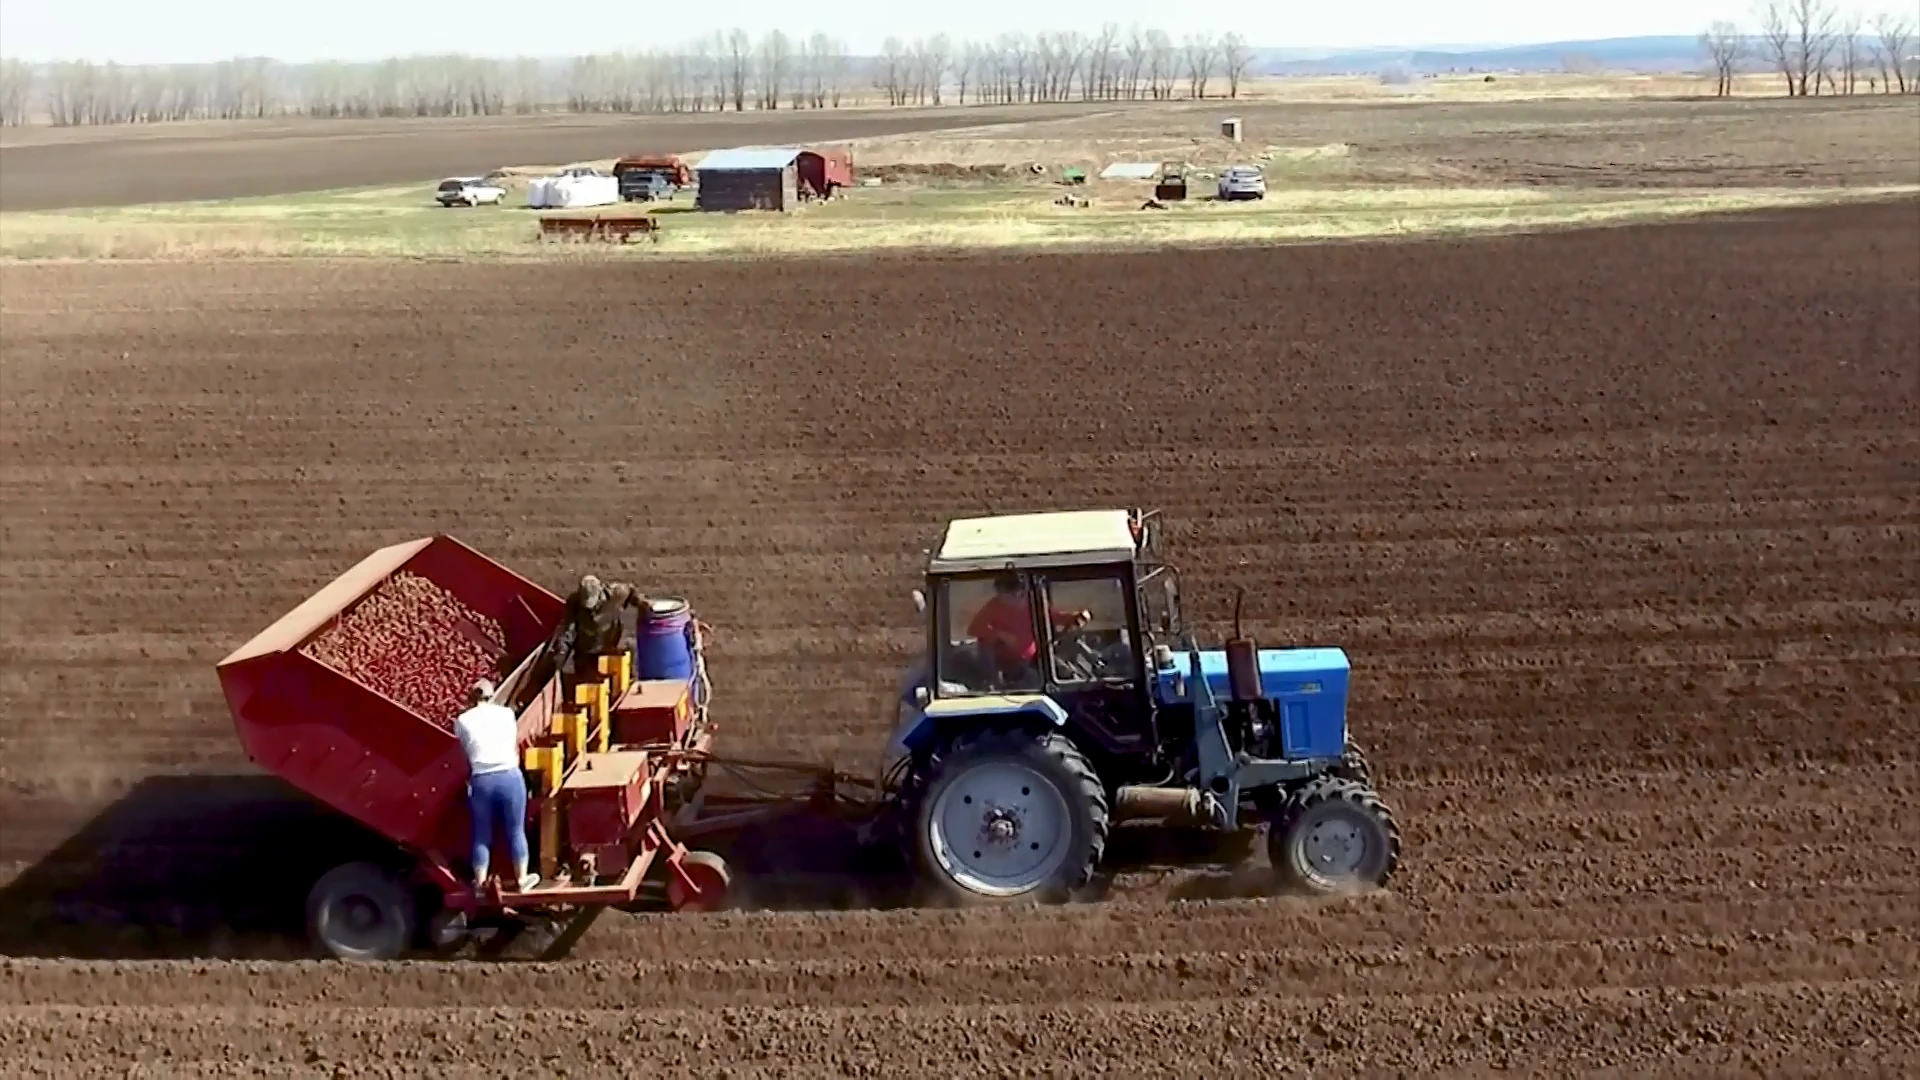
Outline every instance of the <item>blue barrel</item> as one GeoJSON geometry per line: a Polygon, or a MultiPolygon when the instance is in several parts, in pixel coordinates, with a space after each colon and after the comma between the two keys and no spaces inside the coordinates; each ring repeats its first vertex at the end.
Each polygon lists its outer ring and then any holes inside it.
{"type": "Polygon", "coordinates": [[[692,640],[693,624],[690,608],[686,601],[673,598],[658,598],[650,601],[637,637],[636,675],[642,680],[686,680],[692,678],[694,671],[692,640]]]}

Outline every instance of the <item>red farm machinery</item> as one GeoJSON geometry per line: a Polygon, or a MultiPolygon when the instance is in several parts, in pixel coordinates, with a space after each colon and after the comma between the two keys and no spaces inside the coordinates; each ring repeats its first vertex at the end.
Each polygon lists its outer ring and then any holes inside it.
{"type": "Polygon", "coordinates": [[[536,924],[558,932],[546,952],[561,955],[605,909],[699,911],[725,905],[732,874],[719,854],[689,849],[682,840],[742,825],[769,802],[702,795],[713,736],[700,625],[676,602],[683,651],[666,672],[637,672],[635,652],[596,657],[598,678],[557,670],[548,645],[565,614],[566,601],[449,536],[433,536],[376,550],[221,661],[217,671],[241,742],[252,761],[364,827],[371,841],[362,855],[323,874],[308,896],[307,927],[320,951],[345,959],[389,959],[423,948],[448,950],[475,936],[501,946],[536,924]],[[481,677],[498,683],[492,700],[516,711],[528,790],[528,841],[542,882],[530,892],[504,891],[498,882],[513,879],[498,842],[487,886],[474,886],[465,755],[452,727],[467,688],[481,677]]]}
{"type": "Polygon", "coordinates": [[[928,639],[893,700],[898,719],[872,778],[817,766],[716,757],[704,629],[683,601],[649,600],[637,621],[634,648],[560,667],[552,645],[569,607],[562,599],[447,535],[419,539],[374,551],[224,659],[217,669],[241,742],[254,762],[363,827],[365,850],[320,876],[307,898],[307,926],[321,952],[345,959],[382,959],[475,943],[486,953],[537,926],[552,934],[544,953],[561,956],[604,910],[702,912],[728,905],[734,887],[731,844],[758,829],[759,847],[806,858],[844,857],[861,872],[900,873],[913,899],[942,903],[1058,902],[1080,894],[1099,870],[1116,826],[1135,820],[1250,838],[1261,829],[1278,883],[1333,895],[1382,886],[1400,861],[1399,827],[1373,788],[1371,765],[1347,735],[1348,656],[1338,647],[1259,649],[1237,628],[1222,647],[1203,650],[1181,623],[1174,569],[1160,557],[1158,516],[1127,510],[1090,510],[953,520],[913,596],[928,639]],[[498,842],[488,876],[472,868],[466,760],[452,723],[479,679],[516,714],[528,800],[527,836],[541,881],[522,892],[498,842]],[[784,772],[805,782],[727,794],[709,773],[784,772]],[[836,837],[809,854],[796,808],[819,814],[836,837]]]}

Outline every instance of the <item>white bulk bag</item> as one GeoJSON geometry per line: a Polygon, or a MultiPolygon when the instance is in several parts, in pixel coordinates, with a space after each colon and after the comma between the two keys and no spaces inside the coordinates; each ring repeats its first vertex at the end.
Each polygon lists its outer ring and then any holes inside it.
{"type": "Polygon", "coordinates": [[[553,178],[552,183],[552,205],[573,208],[613,205],[619,201],[618,181],[615,177],[591,174],[581,174],[553,178]]]}

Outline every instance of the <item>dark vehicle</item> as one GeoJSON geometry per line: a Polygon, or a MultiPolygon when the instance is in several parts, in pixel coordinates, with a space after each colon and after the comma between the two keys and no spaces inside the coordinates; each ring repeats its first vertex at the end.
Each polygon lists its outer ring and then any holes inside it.
{"type": "Polygon", "coordinates": [[[661,173],[649,171],[633,170],[621,176],[619,190],[621,199],[628,202],[643,201],[670,200],[678,193],[678,186],[661,173]]]}
{"type": "Polygon", "coordinates": [[[670,200],[682,189],[693,185],[692,171],[676,156],[623,157],[613,165],[613,174],[618,178],[620,199],[628,202],[670,200]]]}

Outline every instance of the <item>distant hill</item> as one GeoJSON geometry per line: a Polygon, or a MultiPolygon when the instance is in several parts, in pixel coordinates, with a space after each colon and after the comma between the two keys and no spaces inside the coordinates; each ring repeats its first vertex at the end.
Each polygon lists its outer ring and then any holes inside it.
{"type": "Polygon", "coordinates": [[[1525,45],[1354,49],[1350,50],[1260,49],[1256,62],[1269,74],[1292,75],[1373,74],[1397,68],[1418,74],[1476,71],[1504,72],[1623,71],[1642,73],[1693,72],[1705,64],[1697,36],[1668,35],[1567,41],[1525,45]]]}

